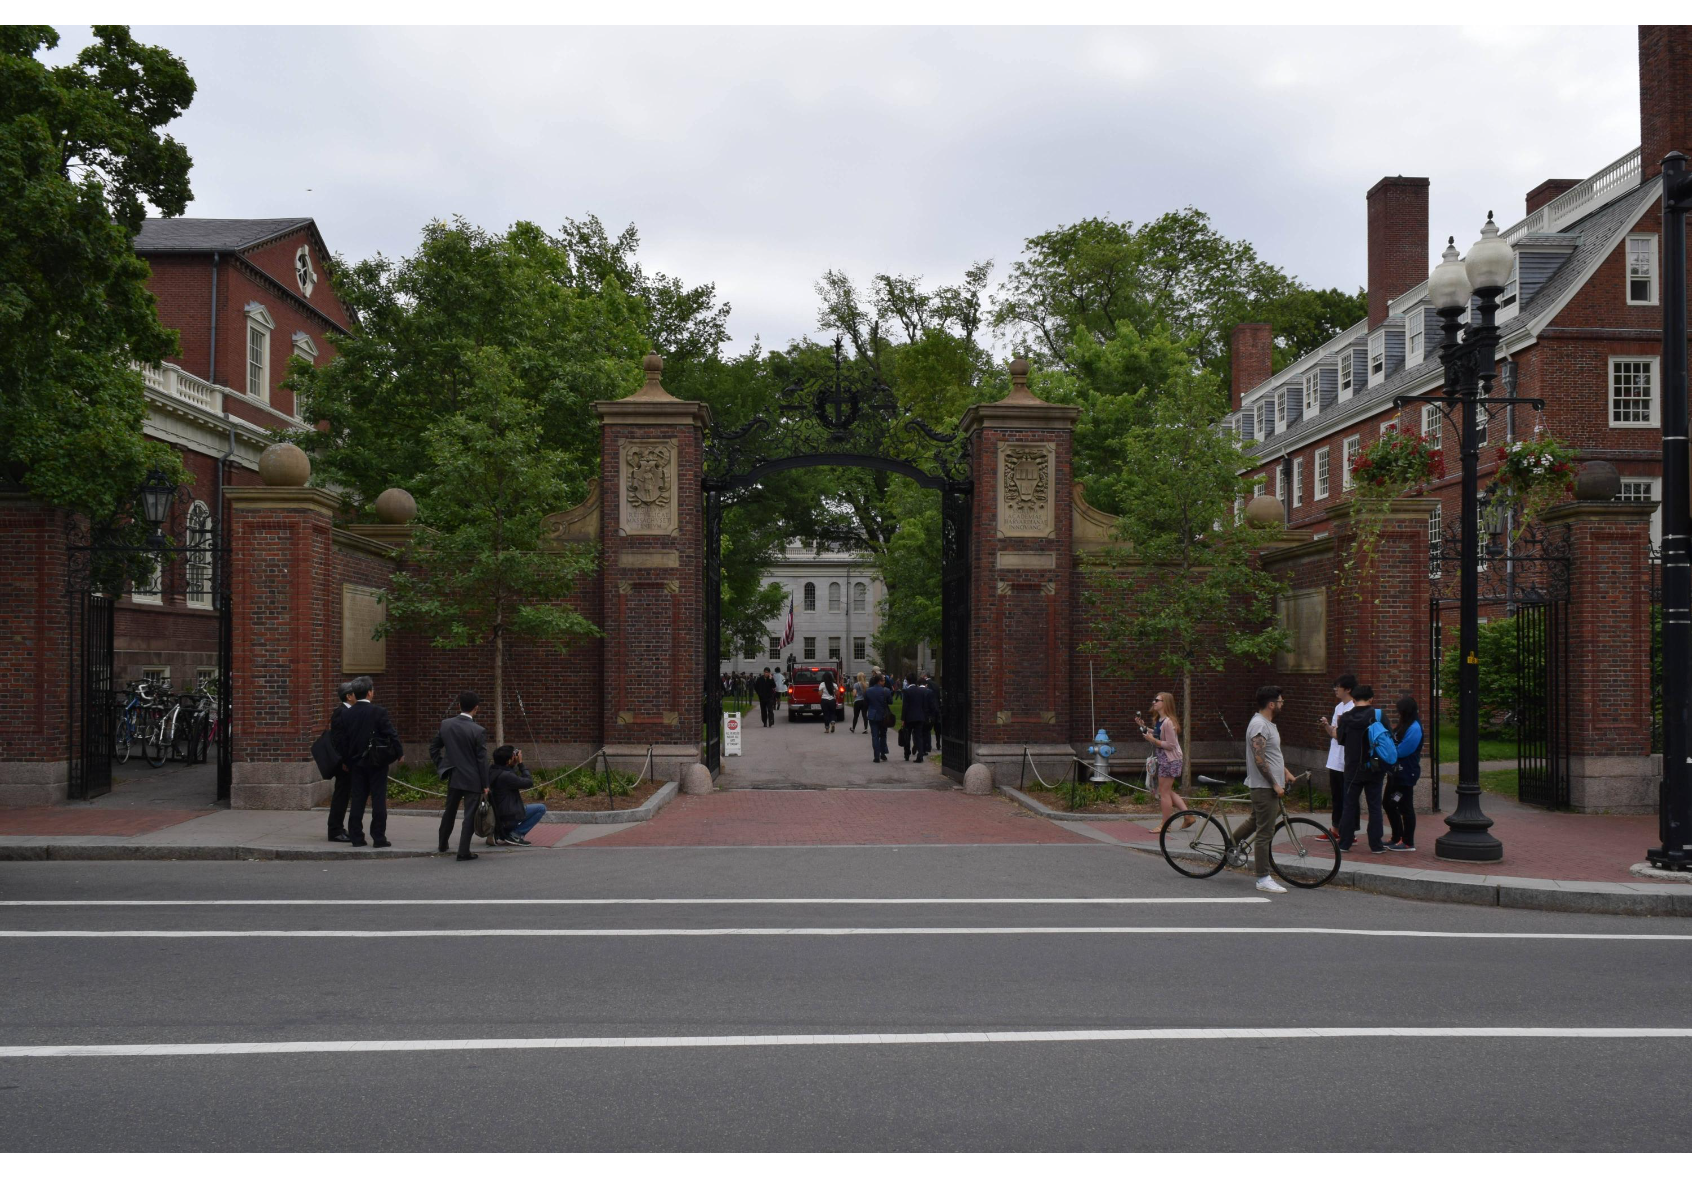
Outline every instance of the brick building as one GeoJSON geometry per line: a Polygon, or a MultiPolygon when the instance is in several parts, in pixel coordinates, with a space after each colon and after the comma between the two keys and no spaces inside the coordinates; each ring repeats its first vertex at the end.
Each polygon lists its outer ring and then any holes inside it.
{"type": "Polygon", "coordinates": [[[297,355],[319,365],[333,357],[335,337],[353,329],[354,319],[334,294],[329,278],[329,254],[311,218],[262,219],[148,218],[135,240],[135,249],[152,267],[149,283],[161,322],[180,334],[180,354],[144,373],[149,391],[145,434],[175,446],[192,478],[169,527],[186,556],[167,565],[151,585],[139,586],[117,606],[114,676],[119,683],[144,677],[167,678],[178,688],[192,688],[215,671],[216,629],[209,557],[193,541],[209,521],[220,519],[223,488],[256,484],[258,456],[277,431],[303,428],[290,391],[282,387],[289,359],[297,355]]]}
{"type": "MultiPolygon", "coordinates": [[[[1515,250],[1516,268],[1498,311],[1500,384],[1518,396],[1545,398],[1543,417],[1526,407],[1493,411],[1485,423],[1480,472],[1483,490],[1496,464],[1493,447],[1545,430],[1579,447],[1583,459],[1611,461],[1620,472],[1623,501],[1660,500],[1661,438],[1658,419],[1661,343],[1660,160],[1672,150],[1692,151],[1692,27],[1642,25],[1639,34],[1642,145],[1584,180],[1548,179],[1525,194],[1525,215],[1499,232],[1515,250]]],[[[1277,372],[1270,372],[1268,325],[1244,324],[1234,332],[1233,410],[1226,420],[1248,447],[1252,478],[1283,504],[1290,528],[1323,530],[1351,495],[1350,463],[1386,430],[1423,432],[1444,450],[1448,477],[1431,487],[1430,541],[1437,546],[1453,527],[1460,497],[1458,437],[1431,404],[1392,409],[1393,397],[1441,392],[1444,374],[1437,358],[1442,326],[1426,295],[1429,270],[1428,178],[1391,176],[1368,190],[1368,317],[1277,372]]],[[[1461,250],[1476,236],[1477,225],[1451,226],[1461,250]]]]}

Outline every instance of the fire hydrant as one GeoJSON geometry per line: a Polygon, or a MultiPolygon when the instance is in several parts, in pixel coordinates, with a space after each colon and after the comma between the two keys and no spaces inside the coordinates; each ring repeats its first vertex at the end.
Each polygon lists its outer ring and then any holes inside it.
{"type": "Polygon", "coordinates": [[[1114,746],[1109,743],[1110,739],[1106,730],[1100,727],[1095,737],[1095,742],[1089,746],[1089,751],[1094,755],[1093,774],[1090,780],[1094,783],[1101,783],[1109,780],[1109,759],[1115,752],[1114,746]]]}

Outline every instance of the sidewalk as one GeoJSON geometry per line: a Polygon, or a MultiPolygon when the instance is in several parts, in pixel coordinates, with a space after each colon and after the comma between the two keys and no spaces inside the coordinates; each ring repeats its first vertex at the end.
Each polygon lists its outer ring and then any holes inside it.
{"type": "MultiPolygon", "coordinates": [[[[1344,860],[1335,884],[1406,898],[1552,910],[1650,915],[1692,915],[1692,877],[1686,883],[1640,878],[1629,871],[1657,841],[1657,818],[1649,815],[1593,815],[1546,811],[1494,793],[1484,793],[1481,808],[1493,821],[1491,832],[1505,845],[1502,862],[1470,865],[1436,857],[1435,841],[1446,832],[1445,818],[1449,812],[1418,815],[1415,852],[1370,853],[1364,831],[1344,860]]],[[[1054,818],[1100,841],[1160,855],[1157,815],[1101,821],[1054,818]]],[[[1229,821],[1236,826],[1246,818],[1243,806],[1229,807],[1229,821]]],[[[1007,795],[1044,811],[1039,803],[1011,789],[1007,795]]],[[[1332,815],[1324,812],[1306,815],[1328,826],[1332,815]]]]}

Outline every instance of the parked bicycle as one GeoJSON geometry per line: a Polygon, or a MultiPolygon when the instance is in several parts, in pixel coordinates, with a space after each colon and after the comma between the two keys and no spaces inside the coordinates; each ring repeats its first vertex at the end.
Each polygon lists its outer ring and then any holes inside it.
{"type": "MultiPolygon", "coordinates": [[[[1249,793],[1217,796],[1207,808],[1192,808],[1174,812],[1160,830],[1160,846],[1165,857],[1174,869],[1191,878],[1209,878],[1226,866],[1244,868],[1252,863],[1253,845],[1236,839],[1223,811],[1226,805],[1249,801],[1249,793]]],[[[1284,882],[1299,888],[1317,888],[1330,881],[1340,869],[1341,853],[1329,829],[1313,819],[1287,814],[1284,795],[1276,796],[1277,818],[1272,840],[1271,868],[1284,882]]],[[[1201,775],[1195,781],[1211,787],[1232,788],[1228,783],[1201,775]]]]}
{"type": "Polygon", "coordinates": [[[143,744],[146,732],[157,722],[153,711],[155,703],[154,683],[146,680],[132,681],[127,684],[128,696],[120,709],[114,728],[114,752],[117,763],[128,763],[132,745],[143,744]]]}
{"type": "Polygon", "coordinates": [[[192,751],[193,716],[195,708],[195,696],[182,693],[169,703],[149,732],[143,745],[143,753],[149,765],[155,768],[162,767],[168,759],[188,762],[192,751]]]}

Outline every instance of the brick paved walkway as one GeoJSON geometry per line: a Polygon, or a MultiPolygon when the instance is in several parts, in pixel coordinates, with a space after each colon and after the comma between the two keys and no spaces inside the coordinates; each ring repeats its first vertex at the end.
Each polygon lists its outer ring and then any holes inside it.
{"type": "Polygon", "coordinates": [[[646,846],[894,845],[1048,844],[1087,841],[1085,837],[1030,814],[1001,797],[981,797],[933,790],[877,791],[875,790],[725,791],[703,796],[683,796],[670,803],[652,820],[580,845],[584,848],[646,846]]]}
{"type": "Polygon", "coordinates": [[[207,810],[135,809],[104,809],[80,806],[53,806],[0,809],[0,835],[34,836],[39,835],[77,835],[132,836],[160,830],[206,816],[207,810]]]}

